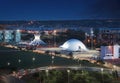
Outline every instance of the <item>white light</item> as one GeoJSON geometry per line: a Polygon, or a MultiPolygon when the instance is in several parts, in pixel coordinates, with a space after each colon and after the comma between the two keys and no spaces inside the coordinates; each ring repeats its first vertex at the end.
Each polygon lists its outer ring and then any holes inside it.
{"type": "Polygon", "coordinates": [[[19,58],[18,62],[20,63],[21,61],[19,58]]]}
{"type": "Polygon", "coordinates": [[[68,74],[70,71],[71,70],[67,70],[68,74]]]}
{"type": "Polygon", "coordinates": [[[54,56],[52,56],[52,59],[54,59],[54,56]]]}
{"type": "Polygon", "coordinates": [[[36,40],[40,40],[40,35],[34,35],[34,36],[36,40]]]}
{"type": "Polygon", "coordinates": [[[35,58],[33,56],[32,60],[35,61],[35,58]]]}
{"type": "Polygon", "coordinates": [[[116,67],[114,64],[113,66],[114,70],[116,67]]]}
{"type": "Polygon", "coordinates": [[[50,70],[46,69],[46,73],[50,72],[48,71],[50,70]]]}
{"type": "Polygon", "coordinates": [[[63,48],[63,50],[74,51],[87,51],[87,49],[85,45],[80,41],[76,39],[71,39],[69,40],[59,47],[63,48]]]}
{"type": "Polygon", "coordinates": [[[40,34],[34,34],[34,40],[29,43],[31,45],[36,45],[45,44],[40,38],[40,34]]]}
{"type": "Polygon", "coordinates": [[[10,63],[10,62],[8,62],[7,64],[9,67],[10,63]]]}
{"type": "Polygon", "coordinates": [[[19,28],[18,30],[17,28],[17,32],[20,32],[19,28]]]}
{"type": "Polygon", "coordinates": [[[101,68],[102,73],[103,72],[103,68],[101,68]]]}

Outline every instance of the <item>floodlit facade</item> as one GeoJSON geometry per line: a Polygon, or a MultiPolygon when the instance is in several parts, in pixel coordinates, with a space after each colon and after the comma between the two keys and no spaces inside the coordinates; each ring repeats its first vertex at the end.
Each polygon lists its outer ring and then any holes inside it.
{"type": "Polygon", "coordinates": [[[63,50],[72,51],[87,51],[88,50],[84,44],[82,42],[77,39],[71,39],[67,41],[62,45],[60,46],[63,50]]]}
{"type": "Polygon", "coordinates": [[[47,44],[40,39],[40,34],[34,34],[34,40],[29,43],[31,45],[44,45],[47,44]]]}
{"type": "Polygon", "coordinates": [[[120,47],[117,43],[116,45],[110,46],[101,46],[101,57],[100,55],[101,59],[118,59],[120,56],[120,47]]]}
{"type": "Polygon", "coordinates": [[[19,30],[1,30],[0,33],[0,42],[8,42],[6,43],[15,42],[20,42],[21,40],[21,34],[19,30]]]}

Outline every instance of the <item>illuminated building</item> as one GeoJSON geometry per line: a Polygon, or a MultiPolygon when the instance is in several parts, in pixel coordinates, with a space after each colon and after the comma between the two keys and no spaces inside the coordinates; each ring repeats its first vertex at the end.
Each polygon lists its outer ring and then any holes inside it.
{"type": "Polygon", "coordinates": [[[1,30],[0,33],[0,42],[7,42],[7,43],[20,42],[21,40],[21,34],[19,30],[1,30]]]}
{"type": "Polygon", "coordinates": [[[67,41],[62,45],[60,46],[63,50],[70,51],[87,51],[87,49],[85,45],[80,41],[76,39],[71,39],[67,41]]]}
{"type": "Polygon", "coordinates": [[[101,46],[101,57],[100,55],[101,59],[118,59],[120,56],[120,47],[117,43],[116,45],[110,46],[101,46]]]}
{"type": "Polygon", "coordinates": [[[120,43],[119,40],[120,42],[120,28],[100,28],[99,31],[99,40],[102,42],[107,44],[108,45],[112,44],[111,45],[118,43],[120,43]]]}
{"type": "Polygon", "coordinates": [[[4,37],[3,35],[3,31],[0,31],[0,42],[2,42],[4,37]]]}
{"type": "Polygon", "coordinates": [[[40,39],[40,34],[34,34],[34,40],[30,42],[30,45],[44,45],[47,44],[40,39]]]}

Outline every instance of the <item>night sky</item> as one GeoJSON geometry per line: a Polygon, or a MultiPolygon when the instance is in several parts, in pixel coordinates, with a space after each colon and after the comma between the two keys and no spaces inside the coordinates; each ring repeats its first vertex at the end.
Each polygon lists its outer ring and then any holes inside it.
{"type": "Polygon", "coordinates": [[[90,19],[116,19],[120,18],[120,0],[0,0],[0,20],[73,20],[90,19]]]}

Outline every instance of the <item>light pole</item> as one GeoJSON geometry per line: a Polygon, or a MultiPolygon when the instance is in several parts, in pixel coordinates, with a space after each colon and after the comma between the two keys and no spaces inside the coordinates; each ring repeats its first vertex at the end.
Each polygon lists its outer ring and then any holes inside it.
{"type": "Polygon", "coordinates": [[[19,64],[21,61],[19,58],[18,60],[19,64]]]}
{"type": "Polygon", "coordinates": [[[32,58],[33,64],[33,68],[34,66],[35,57],[32,58]]]}
{"type": "Polygon", "coordinates": [[[116,66],[114,64],[113,67],[114,71],[116,68],[116,66]]]}
{"type": "Polygon", "coordinates": [[[68,76],[68,83],[70,83],[70,77],[69,76],[70,70],[69,69],[67,70],[68,76]]]}
{"type": "Polygon", "coordinates": [[[54,58],[56,57],[52,56],[52,63],[51,61],[52,65],[53,67],[54,65],[54,58]]]}
{"type": "Polygon", "coordinates": [[[53,34],[54,36],[54,48],[56,45],[56,37],[55,39],[56,34],[56,30],[55,29],[53,34]]]}
{"type": "Polygon", "coordinates": [[[18,58],[19,68],[20,66],[21,60],[19,59],[18,58]]]}
{"type": "Polygon", "coordinates": [[[112,58],[112,63],[114,66],[114,55],[112,58]]]}
{"type": "Polygon", "coordinates": [[[101,68],[101,72],[102,78],[102,83],[104,83],[103,71],[105,69],[101,68]]]}
{"type": "Polygon", "coordinates": [[[49,73],[48,75],[49,71],[48,69],[45,70],[47,78],[47,83],[48,83],[48,77],[49,73]]]}
{"type": "Polygon", "coordinates": [[[94,33],[93,28],[90,29],[91,37],[91,49],[93,49],[93,39],[94,33]]]}
{"type": "Polygon", "coordinates": [[[48,75],[49,70],[48,69],[45,70],[46,72],[47,77],[48,75]]]}
{"type": "Polygon", "coordinates": [[[7,65],[10,66],[10,62],[8,62],[7,65]]]}

